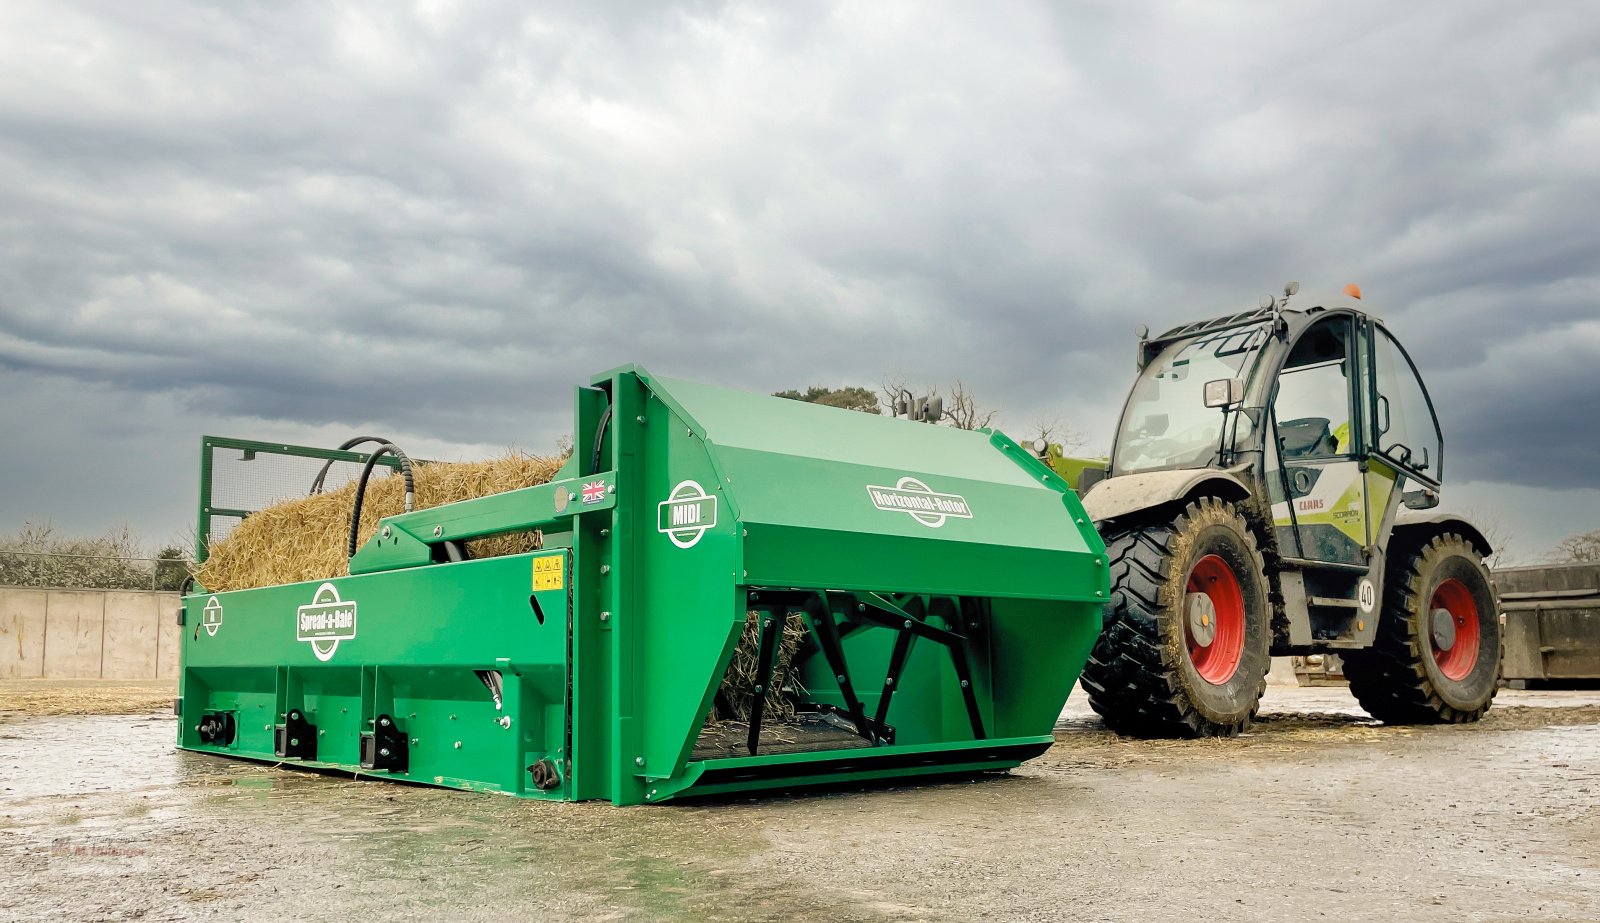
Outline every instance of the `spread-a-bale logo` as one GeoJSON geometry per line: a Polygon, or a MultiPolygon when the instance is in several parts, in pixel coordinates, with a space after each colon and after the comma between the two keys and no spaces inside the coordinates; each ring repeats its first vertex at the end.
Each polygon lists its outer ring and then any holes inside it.
{"type": "Polygon", "coordinates": [[[322,661],[331,660],[340,642],[353,639],[356,635],[357,605],[355,601],[342,601],[336,587],[331,583],[324,583],[316,591],[312,603],[298,607],[296,626],[297,640],[310,643],[315,656],[322,661]]]}
{"type": "Polygon", "coordinates": [[[214,637],[222,625],[223,613],[223,608],[216,596],[211,596],[202,610],[202,625],[209,636],[214,637]]]}
{"type": "Polygon", "coordinates": [[[685,549],[694,546],[707,531],[716,525],[717,509],[717,498],[706,493],[698,483],[692,480],[686,480],[679,483],[670,493],[668,498],[658,504],[658,531],[666,535],[677,547],[685,549]]]}
{"type": "Polygon", "coordinates": [[[867,489],[876,509],[908,513],[915,520],[930,527],[940,527],[950,518],[971,519],[972,513],[965,498],[956,494],[936,492],[920,480],[907,476],[899,479],[894,487],[868,485],[867,489]]]}

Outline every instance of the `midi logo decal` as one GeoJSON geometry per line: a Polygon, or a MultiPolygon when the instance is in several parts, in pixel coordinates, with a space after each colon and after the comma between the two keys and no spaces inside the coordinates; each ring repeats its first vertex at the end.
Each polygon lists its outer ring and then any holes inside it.
{"type": "Polygon", "coordinates": [[[215,637],[222,624],[223,616],[223,608],[216,596],[212,595],[202,610],[202,624],[209,637],[215,637]]]}
{"type": "Polygon", "coordinates": [[[957,494],[936,492],[923,482],[910,476],[900,477],[894,487],[868,485],[867,489],[875,507],[880,510],[906,513],[918,522],[933,528],[941,527],[949,518],[972,519],[973,515],[965,498],[957,494]]]}
{"type": "Polygon", "coordinates": [[[692,480],[686,480],[679,483],[670,493],[668,499],[658,504],[658,531],[664,534],[679,548],[686,549],[694,546],[708,530],[717,524],[717,498],[706,493],[698,483],[692,480]]]}
{"type": "Polygon", "coordinates": [[[311,604],[298,607],[296,625],[297,640],[309,643],[319,661],[328,661],[333,657],[341,641],[352,640],[356,635],[357,605],[355,601],[341,601],[337,588],[331,583],[323,583],[315,593],[311,604]]]}

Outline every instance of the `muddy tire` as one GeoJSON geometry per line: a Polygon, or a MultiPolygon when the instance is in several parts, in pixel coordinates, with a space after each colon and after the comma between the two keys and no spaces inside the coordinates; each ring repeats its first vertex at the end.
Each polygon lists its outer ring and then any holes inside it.
{"type": "Polygon", "coordinates": [[[1234,736],[1247,727],[1258,709],[1269,661],[1270,615],[1264,565],[1253,533],[1236,505],[1209,497],[1188,504],[1174,520],[1111,533],[1106,540],[1112,580],[1111,598],[1105,610],[1105,627],[1079,680],[1093,708],[1118,733],[1143,737],[1234,736]]]}
{"type": "Polygon", "coordinates": [[[1342,653],[1351,692],[1370,715],[1388,724],[1451,723],[1477,721],[1489,709],[1499,683],[1502,645],[1497,605],[1489,574],[1479,551],[1459,534],[1437,535],[1421,547],[1400,551],[1390,560],[1376,639],[1371,649],[1342,653]]]}

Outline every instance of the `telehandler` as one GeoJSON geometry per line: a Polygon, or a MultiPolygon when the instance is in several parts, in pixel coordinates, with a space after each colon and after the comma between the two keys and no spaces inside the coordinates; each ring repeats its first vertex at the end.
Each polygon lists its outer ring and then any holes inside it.
{"type": "Polygon", "coordinates": [[[1139,329],[1137,373],[1105,469],[1085,471],[1077,487],[1107,547],[1113,584],[1103,630],[1079,679],[1093,708],[1118,732],[1139,736],[1233,736],[1257,714],[1270,656],[1334,652],[1342,656],[1351,691],[1366,711],[1385,723],[1465,722],[1480,719],[1496,694],[1502,653],[1497,601],[1483,558],[1493,550],[1482,532],[1464,519],[1435,512],[1443,477],[1444,445],[1431,400],[1411,359],[1381,320],[1364,311],[1355,285],[1334,297],[1300,296],[1294,282],[1253,310],[1182,325],[1153,338],[1139,329]]]}

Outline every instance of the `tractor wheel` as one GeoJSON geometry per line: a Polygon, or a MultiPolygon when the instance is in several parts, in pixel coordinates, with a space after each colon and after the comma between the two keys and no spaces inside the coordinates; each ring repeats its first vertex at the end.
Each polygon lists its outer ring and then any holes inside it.
{"type": "Polygon", "coordinates": [[[1258,709],[1269,661],[1270,614],[1263,560],[1250,527],[1234,504],[1209,497],[1191,503],[1172,521],[1112,533],[1106,540],[1113,584],[1104,629],[1079,680],[1094,710],[1118,733],[1147,737],[1235,736],[1247,726],[1258,709]]]}
{"type": "Polygon", "coordinates": [[[1497,692],[1501,662],[1501,635],[1495,595],[1480,552],[1458,534],[1444,534],[1417,548],[1398,553],[1389,563],[1377,635],[1371,649],[1343,653],[1344,669],[1352,693],[1371,716],[1389,724],[1473,722],[1484,716],[1497,692]]]}

